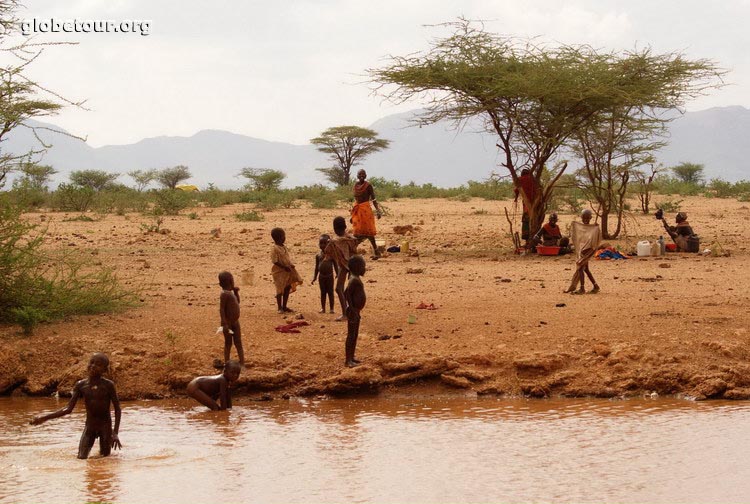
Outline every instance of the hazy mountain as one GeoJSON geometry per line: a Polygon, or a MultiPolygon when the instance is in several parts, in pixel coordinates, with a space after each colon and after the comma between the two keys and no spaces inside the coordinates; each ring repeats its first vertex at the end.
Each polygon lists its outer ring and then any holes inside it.
{"type": "MultiPolygon", "coordinates": [[[[194,176],[190,182],[203,187],[211,182],[222,188],[240,187],[246,180],[235,177],[240,169],[247,166],[278,169],[288,174],[284,185],[291,186],[323,182],[322,176],[314,168],[328,165],[326,158],[311,145],[296,145],[280,142],[272,142],[218,130],[203,130],[190,137],[163,137],[148,138],[133,144],[92,148],[79,139],[39,129],[39,136],[52,146],[41,161],[53,166],[60,172],[55,182],[65,181],[70,171],[81,169],[98,169],[122,173],[136,169],[162,168],[181,164],[189,166],[194,176]]],[[[498,153],[493,135],[478,132],[478,123],[469,124],[459,133],[444,123],[415,128],[410,121],[413,112],[386,116],[370,126],[383,137],[392,141],[391,148],[368,157],[364,166],[371,176],[379,176],[403,182],[432,183],[439,186],[455,186],[470,180],[481,180],[497,169],[498,153]]],[[[750,170],[746,161],[750,156],[750,109],[734,106],[688,113],[671,123],[670,143],[657,157],[668,166],[685,161],[705,164],[707,178],[719,177],[732,181],[750,178],[750,170]]],[[[3,151],[19,153],[40,147],[29,128],[17,128],[1,146],[3,151]]],[[[59,129],[51,124],[33,123],[52,129],[59,129]]],[[[130,185],[130,178],[123,174],[121,181],[130,185]]]]}

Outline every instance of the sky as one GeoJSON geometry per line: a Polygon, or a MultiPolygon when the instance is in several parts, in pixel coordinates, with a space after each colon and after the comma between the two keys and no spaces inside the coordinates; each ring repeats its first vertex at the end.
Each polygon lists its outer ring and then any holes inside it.
{"type": "Polygon", "coordinates": [[[22,0],[25,6],[17,13],[21,20],[150,20],[148,36],[137,33],[37,33],[34,42],[76,42],[50,47],[28,68],[28,76],[70,100],[86,100],[85,108],[68,107],[48,121],[87,138],[90,145],[125,144],[156,136],[189,136],[203,129],[221,129],[262,139],[304,144],[328,127],[346,124],[366,126],[387,115],[420,107],[419,101],[396,106],[371,93],[365,69],[386,65],[388,55],[403,55],[427,49],[432,38],[446,33],[433,25],[463,17],[483,20],[487,29],[498,34],[533,37],[550,42],[585,43],[608,51],[650,46],[657,52],[681,51],[691,58],[709,58],[731,72],[725,78],[730,85],[687,104],[687,110],[734,105],[750,106],[750,33],[744,26],[750,17],[750,0],[695,1],[689,0],[523,0],[381,0],[257,1],[131,0],[22,0]]]}

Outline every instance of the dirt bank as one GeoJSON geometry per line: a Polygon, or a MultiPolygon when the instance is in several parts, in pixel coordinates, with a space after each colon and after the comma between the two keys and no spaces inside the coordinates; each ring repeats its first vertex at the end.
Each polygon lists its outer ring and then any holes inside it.
{"type": "MultiPolygon", "coordinates": [[[[422,383],[449,390],[501,395],[610,397],[649,394],[681,394],[701,398],[750,398],[749,292],[747,203],[686,197],[681,205],[706,245],[718,240],[733,253],[728,257],[684,255],[593,263],[592,270],[603,290],[596,296],[570,296],[562,293],[572,273],[572,257],[520,257],[510,254],[503,208],[508,202],[426,200],[386,202],[391,214],[378,223],[388,243],[403,239],[392,231],[398,225],[416,226],[408,241],[419,257],[396,254],[376,262],[369,261],[365,284],[368,297],[357,353],[365,365],[351,370],[342,368],[346,324],[334,322],[334,315],[319,314],[319,287],[309,285],[319,233],[329,232],[332,218],[345,210],[286,209],[266,213],[264,222],[238,222],[233,214],[250,209],[249,205],[195,210],[199,219],[167,218],[168,234],[144,234],[140,225],[148,219],[139,215],[109,216],[98,222],[63,222],[64,214],[30,214],[30,220],[49,222],[48,246],[77,249],[96,262],[114,265],[131,286],[141,289],[141,306],[121,314],[86,317],[41,326],[31,338],[21,335],[16,327],[0,327],[0,394],[68,394],[75,380],[83,376],[89,354],[101,350],[111,355],[114,377],[123,398],[162,397],[181,393],[191,377],[212,372],[212,359],[221,357],[222,337],[214,334],[219,323],[217,272],[227,269],[240,279],[243,329],[249,369],[241,377],[238,393],[270,396],[375,392],[422,383]],[[308,283],[291,296],[290,305],[311,323],[297,335],[273,331],[285,319],[276,313],[270,271],[270,228],[285,227],[292,256],[308,283]],[[437,305],[434,311],[415,309],[421,301],[437,305]],[[209,232],[220,226],[219,239],[209,232]]],[[[661,235],[660,225],[650,216],[638,216],[627,223],[630,239],[618,242],[634,249],[637,240],[661,235]]],[[[563,230],[573,217],[560,215],[563,230]]]]}

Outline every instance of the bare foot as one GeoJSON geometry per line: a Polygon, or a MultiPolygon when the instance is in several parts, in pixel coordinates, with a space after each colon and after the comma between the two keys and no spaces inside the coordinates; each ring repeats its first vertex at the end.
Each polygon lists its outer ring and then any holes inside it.
{"type": "Polygon", "coordinates": [[[288,313],[294,313],[294,310],[287,307],[285,307],[284,309],[283,307],[283,312],[288,313]]]}
{"type": "Polygon", "coordinates": [[[342,316],[336,317],[335,321],[346,321],[349,319],[344,315],[340,315],[342,316]]]}
{"type": "Polygon", "coordinates": [[[321,309],[318,313],[326,313],[325,309],[321,309]]]}
{"type": "Polygon", "coordinates": [[[349,368],[357,367],[359,363],[358,361],[352,360],[348,360],[350,361],[346,361],[345,366],[349,368]]]}
{"type": "Polygon", "coordinates": [[[576,291],[571,292],[573,293],[571,294],[578,295],[585,294],[585,290],[584,289],[580,289],[576,291]]]}
{"type": "Polygon", "coordinates": [[[595,294],[601,291],[598,285],[594,285],[593,289],[590,292],[589,290],[589,294],[595,294]]]}
{"type": "Polygon", "coordinates": [[[335,313],[334,309],[330,309],[329,313],[331,314],[335,313]]]}
{"type": "Polygon", "coordinates": [[[278,309],[277,313],[282,314],[284,313],[284,310],[282,309],[278,309]]]}

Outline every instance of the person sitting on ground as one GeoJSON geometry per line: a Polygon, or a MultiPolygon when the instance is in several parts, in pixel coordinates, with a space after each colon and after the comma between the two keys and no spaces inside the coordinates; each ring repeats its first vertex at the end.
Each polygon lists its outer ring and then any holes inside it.
{"type": "Polygon", "coordinates": [[[356,254],[357,248],[357,239],[352,235],[347,233],[346,222],[344,217],[339,216],[333,219],[333,227],[335,235],[326,246],[325,255],[333,260],[337,268],[336,286],[335,290],[341,306],[342,314],[335,320],[342,321],[346,319],[346,309],[347,305],[344,295],[346,280],[349,273],[348,266],[348,262],[351,257],[356,254]]]}
{"type": "Polygon", "coordinates": [[[271,252],[271,260],[273,264],[272,271],[272,275],[276,291],[276,297],[278,313],[285,313],[294,311],[287,306],[290,293],[295,291],[296,287],[304,283],[291,260],[289,252],[285,245],[285,231],[281,228],[274,228],[271,232],[272,239],[274,240],[274,245],[271,252]]]}
{"type": "Polygon", "coordinates": [[[88,366],[88,378],[80,380],[75,384],[71,398],[65,407],[52,413],[35,417],[31,421],[31,425],[38,425],[49,420],[69,414],[73,411],[78,399],[83,397],[85,402],[86,414],[85,426],[79,442],[78,459],[87,459],[96,439],[99,438],[99,448],[101,456],[109,456],[112,448],[117,449],[122,447],[118,435],[121,417],[121,409],[114,382],[102,377],[109,367],[109,359],[104,353],[96,353],[90,358],[88,366]],[[111,403],[115,413],[115,421],[113,430],[110,412],[111,403]]]}
{"type": "Polygon", "coordinates": [[[220,313],[221,327],[224,337],[224,362],[229,361],[231,349],[233,342],[237,352],[240,365],[244,365],[244,352],[241,338],[239,292],[239,288],[235,287],[233,275],[227,271],[223,271],[218,276],[219,284],[222,289],[220,296],[220,313]]]}
{"type": "Polygon", "coordinates": [[[555,246],[560,247],[559,256],[570,252],[569,244],[570,240],[566,237],[563,237],[560,228],[557,224],[558,220],[558,215],[554,212],[549,215],[548,222],[544,224],[533,238],[533,245],[541,244],[543,246],[555,246]]]}
{"type": "Polygon", "coordinates": [[[367,174],[364,169],[360,169],[357,174],[357,181],[354,185],[353,192],[355,203],[351,211],[351,217],[350,221],[353,228],[353,233],[359,243],[366,239],[370,241],[374,254],[373,259],[378,259],[380,255],[375,242],[376,230],[375,220],[370,203],[375,207],[375,214],[378,220],[381,218],[382,214],[374,192],[373,186],[366,180],[367,174]]]}
{"type": "Polygon", "coordinates": [[[212,410],[224,410],[232,408],[231,397],[229,387],[237,381],[240,375],[241,369],[239,362],[231,360],[225,363],[224,369],[222,374],[211,376],[201,376],[197,377],[190,382],[187,387],[187,391],[188,395],[207,407],[212,410]]]}
{"type": "Polygon", "coordinates": [[[656,218],[661,220],[666,231],[677,246],[677,250],[681,252],[688,252],[688,239],[695,234],[687,219],[687,214],[683,212],[678,212],[675,218],[676,226],[669,226],[663,216],[663,210],[659,209],[655,214],[656,218]]]}
{"type": "Polygon", "coordinates": [[[360,255],[353,255],[348,262],[348,268],[350,272],[350,278],[347,286],[344,292],[347,304],[347,314],[348,326],[347,337],[345,345],[345,365],[348,367],[354,367],[361,363],[355,359],[355,353],[358,336],[361,317],[361,312],[366,303],[366,296],[363,282],[360,277],[364,275],[366,270],[366,264],[364,258],[360,255]]]}
{"type": "Polygon", "coordinates": [[[318,279],[320,291],[321,308],[320,313],[326,313],[326,297],[329,301],[330,313],[334,313],[334,274],[337,270],[336,262],[325,254],[325,250],[331,239],[328,234],[322,234],[319,239],[319,245],[320,251],[315,257],[315,266],[314,275],[311,284],[315,283],[316,279],[318,279]]]}
{"type": "Polygon", "coordinates": [[[601,235],[599,225],[590,223],[594,212],[586,208],[581,214],[581,218],[582,222],[572,222],[572,235],[571,240],[577,254],[576,266],[576,270],[573,275],[570,286],[565,291],[566,293],[579,294],[585,294],[584,281],[584,272],[593,285],[593,289],[589,292],[594,295],[600,291],[599,287],[597,283],[589,269],[589,262],[594,255],[599,246],[601,235]],[[580,281],[580,288],[576,291],[576,286],[580,281]]]}

